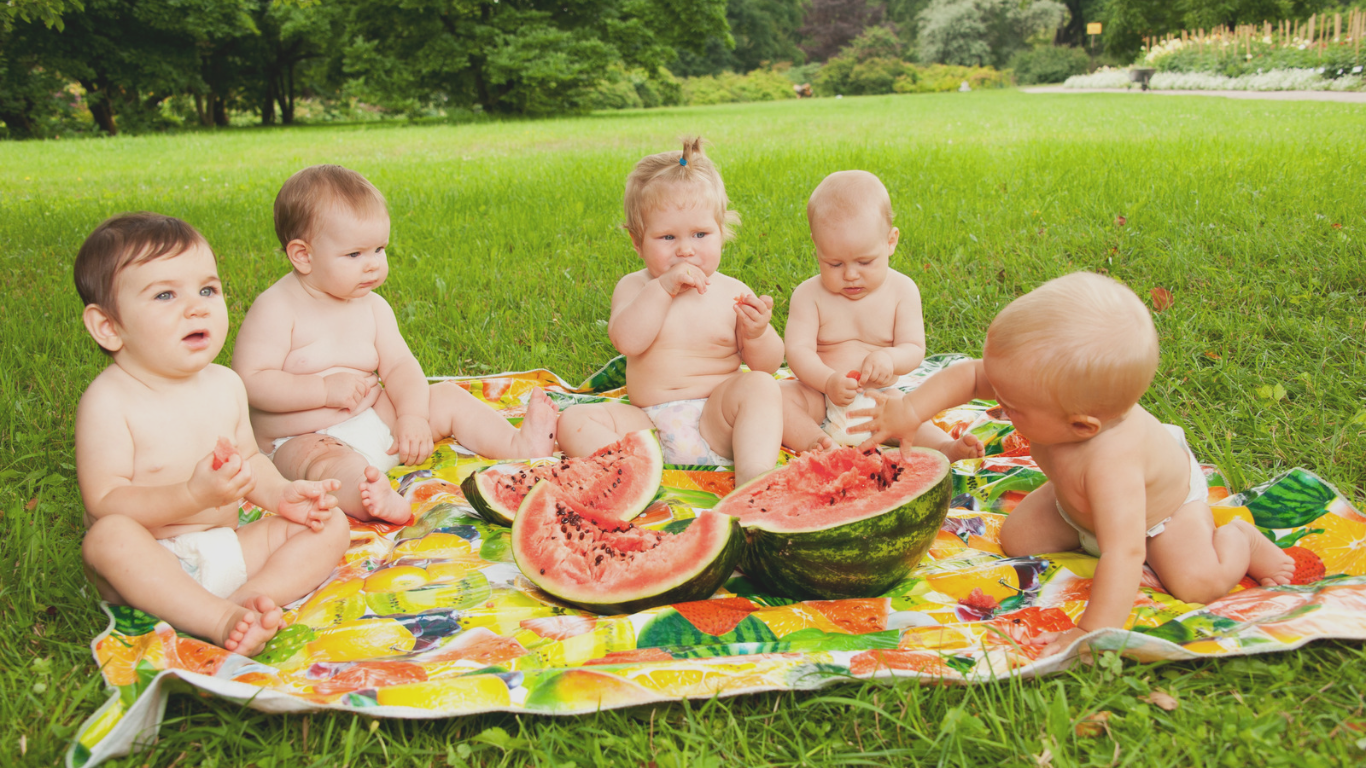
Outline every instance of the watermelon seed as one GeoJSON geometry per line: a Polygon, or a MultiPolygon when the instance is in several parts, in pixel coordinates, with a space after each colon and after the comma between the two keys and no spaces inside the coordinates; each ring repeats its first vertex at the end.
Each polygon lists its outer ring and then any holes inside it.
{"type": "Polygon", "coordinates": [[[543,575],[546,573],[545,569],[540,569],[540,574],[543,575]]]}

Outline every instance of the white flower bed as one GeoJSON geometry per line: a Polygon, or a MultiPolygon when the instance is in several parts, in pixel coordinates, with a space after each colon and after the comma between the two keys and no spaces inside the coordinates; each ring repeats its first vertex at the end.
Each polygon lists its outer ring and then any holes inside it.
{"type": "MultiPolygon", "coordinates": [[[[1156,73],[1150,78],[1149,87],[1154,90],[1233,90],[1256,91],[1320,90],[1349,91],[1362,89],[1363,81],[1361,75],[1349,75],[1332,80],[1324,78],[1317,69],[1283,69],[1233,78],[1209,73],[1156,73]]],[[[1130,81],[1128,69],[1103,68],[1091,74],[1074,76],[1065,81],[1064,88],[1126,88],[1138,86],[1130,81]]]]}

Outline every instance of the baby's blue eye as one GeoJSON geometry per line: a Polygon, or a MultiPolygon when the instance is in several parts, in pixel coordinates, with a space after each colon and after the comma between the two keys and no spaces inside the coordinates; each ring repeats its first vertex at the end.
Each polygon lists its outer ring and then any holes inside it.
{"type": "Polygon", "coordinates": [[[172,291],[163,291],[155,296],[155,300],[168,300],[175,297],[172,291]]]}
{"type": "Polygon", "coordinates": [[[206,297],[212,297],[218,293],[218,288],[211,286],[206,286],[200,289],[200,295],[206,297]]]}
{"type": "Polygon", "coordinates": [[[346,254],[348,258],[356,258],[360,256],[361,255],[359,251],[357,251],[346,254]]]}
{"type": "Polygon", "coordinates": [[[675,239],[673,235],[669,234],[671,235],[664,235],[662,239],[667,240],[671,240],[675,239]]]}
{"type": "Polygon", "coordinates": [[[698,232],[694,234],[694,237],[698,238],[702,238],[706,237],[708,233],[704,232],[698,232]]]}

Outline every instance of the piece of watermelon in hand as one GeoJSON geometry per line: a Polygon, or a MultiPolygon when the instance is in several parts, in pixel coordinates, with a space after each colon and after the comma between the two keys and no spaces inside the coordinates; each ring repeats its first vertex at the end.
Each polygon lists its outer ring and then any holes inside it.
{"type": "Polygon", "coordinates": [[[237,448],[226,438],[221,436],[218,439],[213,451],[213,456],[212,469],[216,471],[229,461],[231,457],[238,454],[237,448]]]}
{"type": "Polygon", "coordinates": [[[847,378],[851,378],[856,382],[861,382],[861,372],[856,370],[850,370],[846,375],[847,378]]]}

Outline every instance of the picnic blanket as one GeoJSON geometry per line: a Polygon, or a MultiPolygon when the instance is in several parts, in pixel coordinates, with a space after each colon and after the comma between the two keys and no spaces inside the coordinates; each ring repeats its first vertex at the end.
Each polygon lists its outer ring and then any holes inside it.
{"type": "MultiPolygon", "coordinates": [[[[818,687],[840,681],[901,676],[965,684],[1058,671],[1075,659],[1077,650],[1041,661],[1022,639],[1042,631],[1068,629],[1085,608],[1097,560],[1080,552],[1013,558],[1002,555],[997,536],[1005,515],[1044,479],[1028,455],[1028,445],[992,403],[978,401],[935,418],[952,435],[969,429],[987,445],[987,458],[954,464],[955,499],[930,552],[909,577],[878,598],[797,602],[764,593],[738,573],[711,600],[661,607],[628,616],[596,616],[559,604],[526,581],[511,560],[509,531],[479,519],[458,489],[464,476],[493,462],[443,442],[424,466],[395,468],[390,478],[413,505],[415,520],[409,526],[352,523],[352,544],[331,580],[285,613],[285,626],[256,658],[246,658],[185,635],[137,610],[106,605],[110,625],[90,644],[111,698],[81,726],[66,756],[67,766],[89,766],[155,738],[169,690],[191,687],[271,712],[344,710],[382,717],[433,718],[493,711],[568,715],[655,702],[818,687]]],[[[1143,660],[1186,659],[1291,650],[1317,638],[1366,638],[1366,519],[1326,482],[1299,468],[1232,496],[1214,468],[1206,467],[1216,523],[1245,519],[1294,552],[1312,583],[1268,589],[1247,585],[1208,605],[1186,604],[1168,595],[1148,572],[1126,629],[1093,633],[1090,642],[1143,660]]],[[[624,395],[624,362],[618,358],[577,387],[544,370],[459,380],[470,392],[516,421],[534,387],[543,388],[562,406],[624,395]]],[[[666,467],[660,495],[636,523],[658,529],[713,505],[734,486],[731,473],[696,467],[666,467]]],[[[905,390],[963,356],[939,354],[897,384],[905,390]]],[[[257,518],[261,510],[243,508],[243,522],[257,518]]]]}

